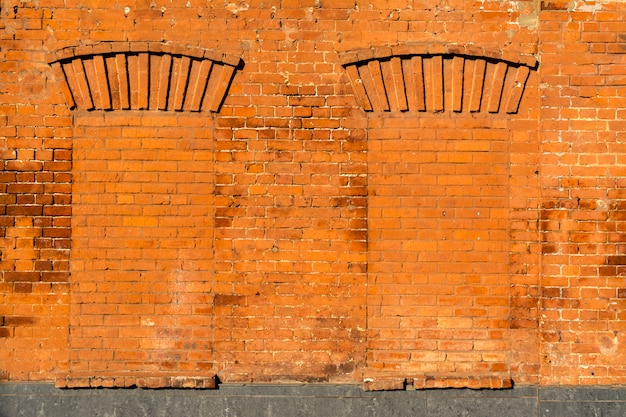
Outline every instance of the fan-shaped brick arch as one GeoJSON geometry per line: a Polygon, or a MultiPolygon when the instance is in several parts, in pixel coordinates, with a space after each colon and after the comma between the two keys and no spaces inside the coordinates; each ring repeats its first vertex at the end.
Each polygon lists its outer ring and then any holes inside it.
{"type": "Polygon", "coordinates": [[[368,112],[396,112],[401,111],[442,112],[446,111],[459,112],[517,113],[530,71],[535,70],[538,63],[535,57],[520,54],[487,50],[478,46],[436,45],[408,45],[370,49],[346,53],[342,60],[363,109],[368,112]]]}
{"type": "Polygon", "coordinates": [[[162,43],[142,42],[135,43],[123,42],[110,42],[98,44],[64,48],[52,54],[49,60],[61,83],[62,90],[69,106],[81,110],[155,110],[178,111],[218,111],[227,93],[228,88],[237,68],[241,63],[241,58],[201,48],[177,46],[162,43]]]}

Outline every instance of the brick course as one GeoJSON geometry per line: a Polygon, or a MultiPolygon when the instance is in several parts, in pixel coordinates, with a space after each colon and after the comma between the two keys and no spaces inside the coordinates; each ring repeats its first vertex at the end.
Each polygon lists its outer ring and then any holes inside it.
{"type": "Polygon", "coordinates": [[[461,2],[281,0],[201,4],[192,0],[115,3],[5,0],[1,10],[0,140],[3,169],[0,173],[0,380],[16,381],[56,380],[61,387],[118,386],[210,388],[218,378],[227,382],[365,382],[366,390],[441,387],[506,388],[512,384],[624,384],[624,370],[623,199],[622,137],[626,64],[623,1],[501,1],[461,2]]]}

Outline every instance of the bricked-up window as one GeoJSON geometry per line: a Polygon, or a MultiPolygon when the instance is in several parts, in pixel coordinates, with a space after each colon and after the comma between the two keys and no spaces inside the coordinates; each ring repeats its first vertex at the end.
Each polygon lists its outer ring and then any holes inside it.
{"type": "MultiPolygon", "coordinates": [[[[68,378],[59,381],[71,386],[88,384],[92,386],[171,386],[179,383],[172,377],[211,378],[213,369],[212,328],[214,198],[213,145],[211,119],[192,113],[97,112],[75,114],[73,167],[72,280],[68,378]]],[[[204,387],[208,382],[198,378],[198,386],[204,387]]]]}
{"type": "Polygon", "coordinates": [[[62,49],[51,56],[52,64],[69,107],[78,110],[74,115],[72,184],[73,209],[71,266],[72,279],[68,374],[57,379],[57,386],[137,386],[154,387],[177,386],[204,388],[214,386],[213,340],[214,226],[215,213],[213,112],[219,111],[235,72],[242,62],[238,58],[198,48],[176,47],[168,44],[114,42],[62,49]]]}
{"type": "Polygon", "coordinates": [[[368,371],[372,378],[365,386],[371,389],[392,389],[402,386],[407,376],[413,378],[415,387],[445,387],[502,388],[511,386],[510,352],[516,348],[510,344],[510,299],[512,252],[515,242],[510,233],[511,222],[515,215],[511,209],[512,192],[510,175],[513,171],[510,116],[518,113],[530,74],[538,65],[533,56],[486,51],[478,47],[433,44],[371,49],[344,54],[343,62],[360,104],[368,115],[368,371]]]}
{"type": "Polygon", "coordinates": [[[507,375],[509,348],[507,334],[509,311],[509,179],[508,175],[509,147],[506,123],[500,120],[475,120],[470,124],[463,118],[449,118],[444,128],[438,117],[392,119],[375,130],[377,137],[370,136],[369,144],[368,185],[370,198],[368,207],[370,292],[368,298],[371,359],[369,365],[374,369],[394,369],[405,375],[435,374],[448,376],[462,374],[478,375],[498,374],[507,375]]]}

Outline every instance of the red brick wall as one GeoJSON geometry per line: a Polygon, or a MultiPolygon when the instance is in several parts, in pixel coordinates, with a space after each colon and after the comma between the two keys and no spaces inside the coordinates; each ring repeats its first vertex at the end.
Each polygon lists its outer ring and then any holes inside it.
{"type": "Polygon", "coordinates": [[[0,106],[0,138],[3,169],[0,197],[0,244],[2,272],[0,303],[0,347],[1,351],[0,378],[14,380],[33,380],[50,379],[66,363],[67,329],[69,306],[69,262],[71,227],[71,173],[72,121],[71,114],[58,91],[45,60],[43,21],[49,13],[40,8],[28,7],[22,8],[22,2],[2,2],[0,80],[2,95],[0,106]]]}
{"type": "Polygon", "coordinates": [[[624,184],[621,151],[625,74],[624,8],[622,2],[456,1],[443,2],[332,0],[236,1],[202,6],[193,0],[116,3],[6,0],[2,2],[0,42],[0,136],[3,167],[0,185],[0,380],[57,380],[59,386],[211,386],[213,374],[225,381],[371,381],[369,389],[400,387],[407,380],[418,386],[496,387],[517,384],[620,384],[625,382],[622,191],[624,184]]]}
{"type": "Polygon", "coordinates": [[[542,315],[541,378],[545,384],[609,384],[617,381],[623,382],[626,375],[624,360],[626,294],[624,290],[624,224],[622,215],[624,192],[623,124],[626,77],[623,31],[626,27],[623,3],[584,3],[567,12],[566,5],[556,5],[541,12],[540,38],[545,39],[539,50],[549,56],[542,69],[542,82],[545,87],[542,100],[542,197],[540,223],[543,259],[541,274],[542,315]]]}
{"type": "Polygon", "coordinates": [[[319,9],[318,24],[314,23],[314,9],[301,7],[297,2],[285,2],[283,10],[266,9],[259,14],[265,19],[255,23],[265,28],[250,57],[235,78],[225,105],[216,119],[215,144],[216,153],[215,310],[215,369],[220,378],[237,381],[303,380],[308,381],[358,381],[365,363],[367,212],[367,168],[365,119],[355,107],[353,94],[333,49],[334,42],[322,33],[348,14],[342,9],[319,9]]]}

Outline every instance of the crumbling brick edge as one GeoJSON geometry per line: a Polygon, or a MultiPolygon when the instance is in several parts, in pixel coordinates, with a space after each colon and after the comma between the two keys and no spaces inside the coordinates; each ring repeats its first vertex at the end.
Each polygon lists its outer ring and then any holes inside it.
{"type": "Polygon", "coordinates": [[[205,376],[160,376],[140,375],[134,374],[132,375],[109,376],[65,375],[57,377],[55,381],[55,387],[63,389],[90,388],[133,388],[156,389],[172,388],[187,389],[215,389],[218,385],[217,377],[215,375],[205,376]]]}
{"type": "MultiPolygon", "coordinates": [[[[161,389],[171,388],[186,389],[218,389],[219,379],[217,375],[205,376],[160,376],[132,374],[134,375],[104,376],[82,375],[63,375],[56,378],[55,383],[55,388],[66,389],[93,388],[128,388],[161,389]]],[[[448,389],[452,388],[461,389],[513,389],[513,381],[509,375],[455,375],[451,376],[441,375],[423,375],[415,377],[404,378],[400,377],[368,377],[363,380],[362,390],[369,391],[422,390],[427,389],[448,389]]]]}
{"type": "Polygon", "coordinates": [[[512,389],[514,384],[512,378],[507,375],[424,375],[420,376],[406,378],[398,377],[377,377],[379,378],[368,377],[363,380],[363,391],[369,391],[419,390],[428,389],[461,389],[465,388],[470,389],[512,389]]]}

